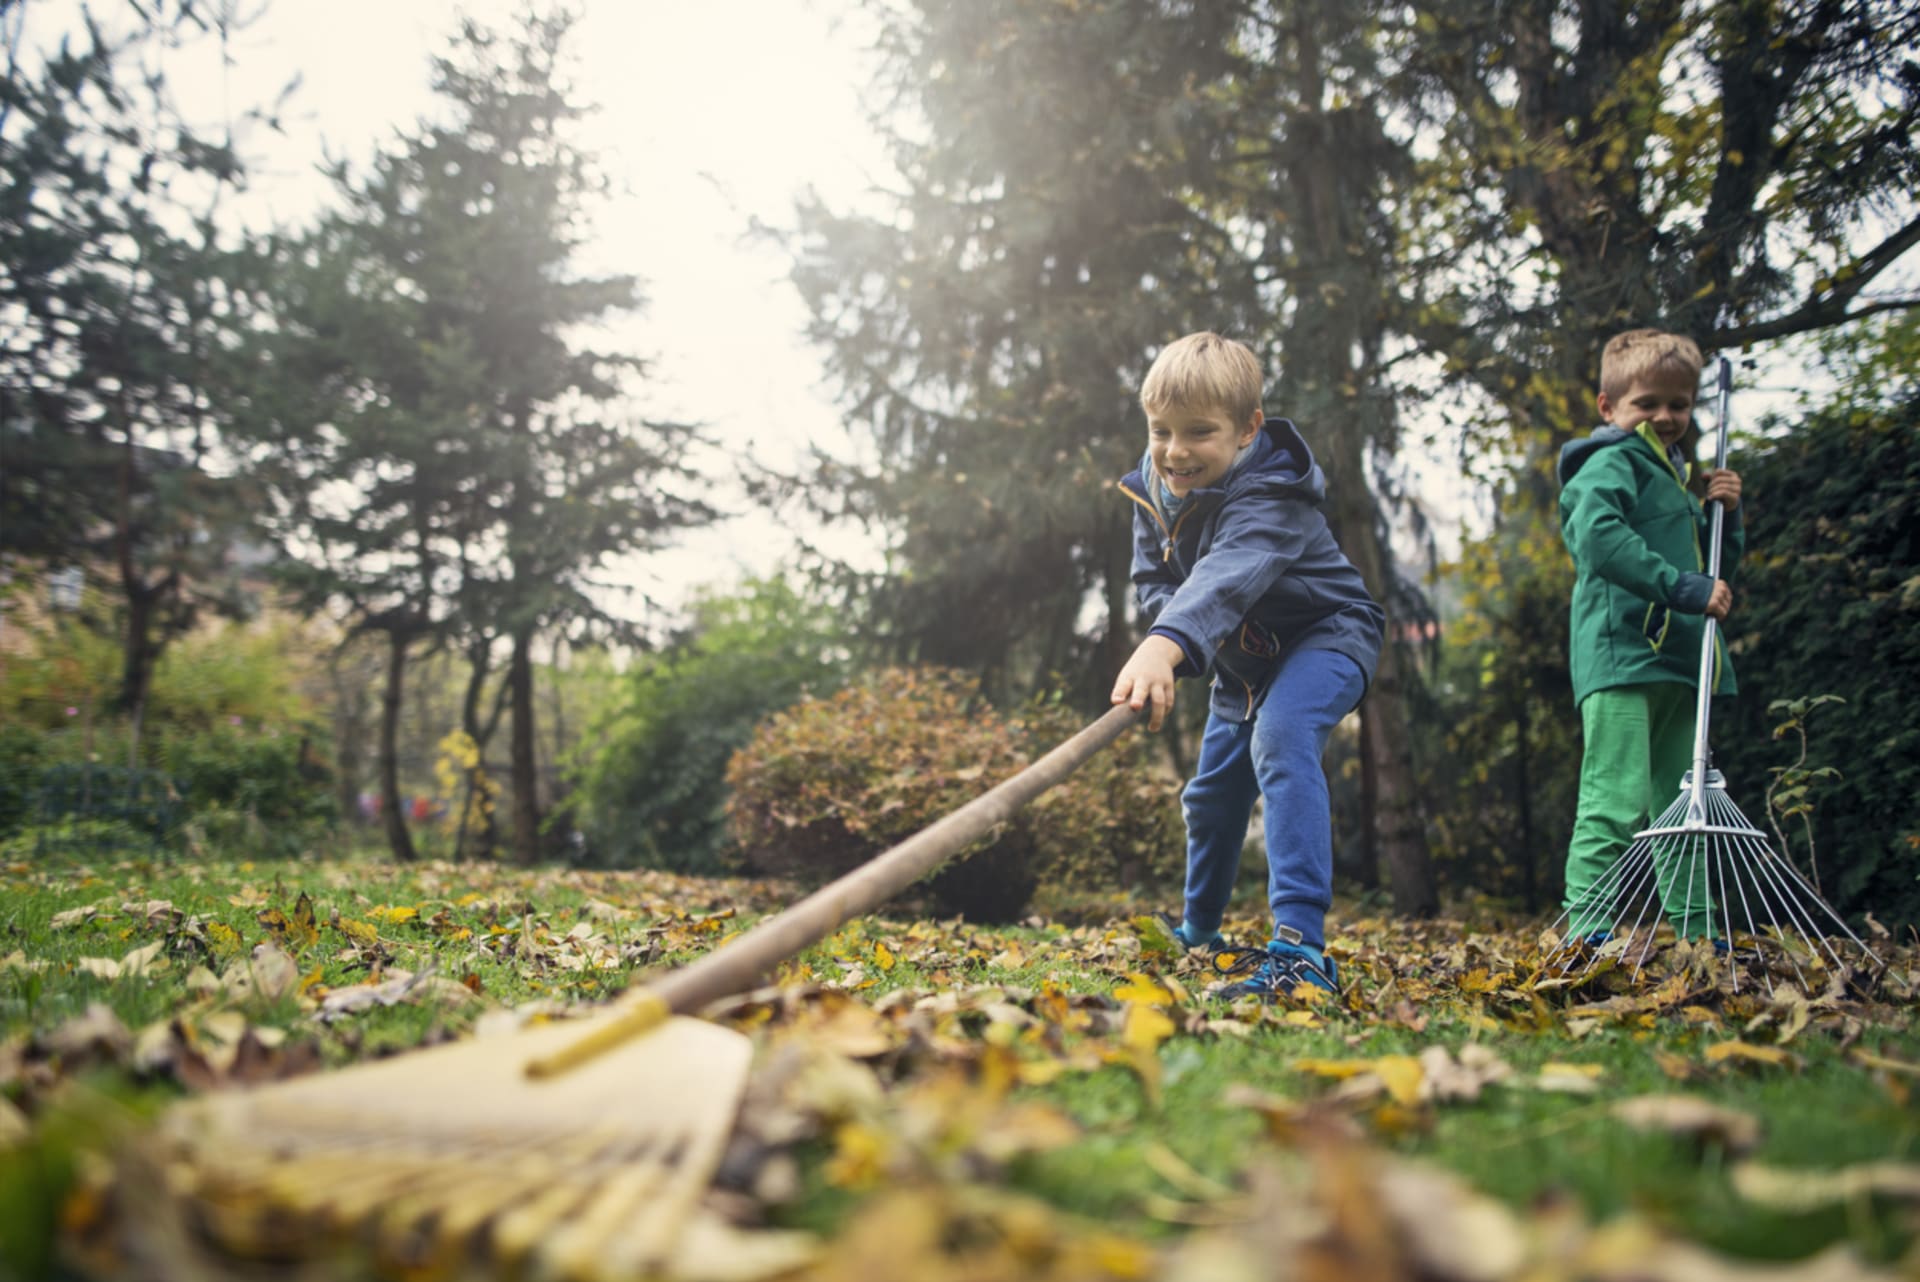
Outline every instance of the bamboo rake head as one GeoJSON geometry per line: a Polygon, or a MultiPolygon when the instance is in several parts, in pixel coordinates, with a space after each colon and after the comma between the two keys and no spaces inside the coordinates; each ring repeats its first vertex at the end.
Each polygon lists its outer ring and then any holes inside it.
{"type": "Polygon", "coordinates": [[[251,1257],[296,1258],[327,1244],[353,1240],[387,1266],[414,1276],[456,1274],[475,1266],[530,1278],[609,1279],[648,1276],[666,1258],[719,1163],[745,1083],[752,1049],[744,1035],[696,1020],[675,1017],[649,1033],[555,1076],[529,1077],[527,1063],[576,1041],[590,1024],[556,1024],[496,1038],[481,1038],[236,1094],[211,1097],[176,1110],[167,1129],[170,1184],[218,1247],[251,1257]]]}

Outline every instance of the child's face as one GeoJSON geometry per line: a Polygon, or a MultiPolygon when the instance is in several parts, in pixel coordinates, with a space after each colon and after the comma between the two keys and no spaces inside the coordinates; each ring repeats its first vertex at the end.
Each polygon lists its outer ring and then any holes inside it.
{"type": "Polygon", "coordinates": [[[1175,496],[1183,498],[1197,489],[1218,485],[1225,477],[1238,451],[1252,441],[1263,420],[1263,413],[1256,408],[1248,422],[1237,427],[1224,409],[1171,407],[1158,415],[1148,415],[1149,455],[1156,472],[1175,496]]]}
{"type": "Polygon", "coordinates": [[[1688,375],[1657,371],[1633,382],[1617,401],[1602,392],[1598,399],[1599,410],[1604,420],[1627,431],[1635,431],[1642,422],[1650,423],[1663,445],[1671,447],[1679,441],[1689,423],[1697,389],[1697,379],[1688,375]]]}

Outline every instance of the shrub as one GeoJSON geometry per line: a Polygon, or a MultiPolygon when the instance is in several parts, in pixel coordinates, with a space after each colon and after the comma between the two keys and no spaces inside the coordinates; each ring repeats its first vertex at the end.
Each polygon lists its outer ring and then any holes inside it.
{"type": "Polygon", "coordinates": [[[687,634],[640,664],[626,677],[626,698],[599,717],[582,741],[593,749],[578,754],[573,769],[579,785],[573,797],[578,822],[597,861],[618,866],[640,865],[682,872],[714,872],[722,867],[728,828],[726,770],[729,758],[749,740],[760,720],[808,692],[830,693],[842,683],[847,660],[839,637],[845,621],[778,580],[751,582],[739,596],[703,598],[694,605],[694,624],[687,634]]]}
{"type": "MultiPolygon", "coordinates": [[[[1181,782],[1173,773],[1155,736],[1134,730],[1085,762],[1067,782],[1036,799],[1032,808],[1041,882],[1056,887],[1126,890],[1149,886],[1157,893],[1180,892],[1185,872],[1185,830],[1179,800],[1181,782]]],[[[1029,759],[1036,759],[1084,728],[1087,719],[1058,700],[1040,700],[1024,714],[1024,733],[1029,759]]]]}
{"type": "MultiPolygon", "coordinates": [[[[829,699],[806,699],[764,723],[728,766],[732,823],[745,860],[757,871],[820,884],[850,870],[985,792],[1082,727],[1083,721],[1059,704],[1037,704],[1022,716],[1004,717],[985,704],[971,678],[943,670],[885,670],[829,699]]],[[[1183,857],[1174,780],[1147,765],[1151,743],[1139,735],[1090,761],[1075,775],[934,876],[926,888],[937,909],[984,922],[1018,918],[1043,877],[1082,887],[1119,885],[1177,868],[1183,857]]]]}

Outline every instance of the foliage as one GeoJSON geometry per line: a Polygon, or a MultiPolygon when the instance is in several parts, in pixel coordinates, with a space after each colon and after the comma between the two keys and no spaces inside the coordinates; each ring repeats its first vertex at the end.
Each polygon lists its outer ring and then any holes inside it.
{"type": "Polygon", "coordinates": [[[782,579],[750,582],[736,594],[704,593],[693,602],[689,626],[658,652],[641,658],[621,682],[617,697],[600,707],[574,756],[576,818],[595,863],[711,873],[726,863],[727,763],[763,719],[806,695],[829,697],[844,682],[849,660],[847,618],[808,598],[782,579]]]}
{"type": "MultiPolygon", "coordinates": [[[[763,724],[726,768],[733,794],[728,811],[746,864],[759,871],[820,883],[850,870],[987,791],[1081,728],[1083,723],[1059,700],[1043,700],[1021,713],[1002,714],[981,700],[975,680],[947,669],[891,669],[871,674],[830,699],[807,698],[763,724]]],[[[1059,886],[1129,890],[1151,881],[1161,893],[1179,883],[1185,864],[1176,779],[1150,764],[1154,746],[1138,734],[1095,760],[1001,827],[992,837],[933,878],[928,890],[939,909],[990,922],[1018,917],[1041,880],[1059,886]]]]}
{"type": "Polygon", "coordinates": [[[1811,736],[1817,761],[1838,768],[1842,777],[1823,784],[1809,823],[1827,897],[1843,912],[1871,911],[1886,921],[1920,922],[1920,807],[1920,733],[1911,714],[1920,690],[1920,451],[1920,397],[1878,402],[1855,399],[1864,390],[1856,387],[1837,407],[1814,411],[1739,465],[1745,482],[1748,547],[1728,632],[1741,692],[1726,710],[1715,709],[1714,757],[1734,788],[1753,800],[1742,809],[1758,817],[1760,796],[1775,768],[1793,765],[1773,733],[1779,719],[1769,705],[1825,694],[1844,700],[1824,706],[1811,736]]]}
{"type": "Polygon", "coordinates": [[[478,745],[463,729],[454,729],[441,739],[434,772],[438,790],[437,803],[443,815],[440,827],[461,846],[461,837],[484,839],[491,831],[501,787],[484,770],[478,745]]]}
{"type": "MultiPolygon", "coordinates": [[[[1450,379],[1487,395],[1504,410],[1490,433],[1474,400],[1449,415],[1470,431],[1465,444],[1516,447],[1530,465],[1588,423],[1600,348],[1609,335],[1636,325],[1658,325],[1694,336],[1709,352],[1819,330],[1913,302],[1910,294],[1877,292],[1919,234],[1920,149],[1914,143],[1920,92],[1910,61],[1920,22],[1913,7],[1871,0],[1781,5],[1761,0],[1671,0],[1628,6],[1609,0],[1521,0],[1513,4],[1445,3],[1419,5],[1406,69],[1437,133],[1414,212],[1418,251],[1403,277],[1411,291],[1410,334],[1443,360],[1450,379]]],[[[1544,511],[1552,492],[1534,475],[1519,498],[1544,511]]]]}
{"type": "MultiPolygon", "coordinates": [[[[1041,885],[1060,889],[1142,891],[1171,904],[1184,886],[1186,841],[1179,795],[1181,781],[1167,768],[1161,747],[1150,734],[1129,733],[1082,764],[1069,779],[1031,803],[1041,885]]],[[[1059,697],[1037,699],[1014,716],[1025,738],[1027,759],[1035,760],[1085,727],[1085,719],[1059,697]]]]}
{"type": "Polygon", "coordinates": [[[1768,713],[1786,718],[1774,728],[1773,737],[1780,740],[1792,734],[1799,745],[1796,759],[1788,765],[1771,767],[1772,778],[1764,798],[1765,811],[1776,840],[1778,852],[1793,861],[1794,846],[1781,825],[1798,818],[1797,833],[1805,842],[1805,863],[1815,890],[1821,890],[1817,850],[1814,841],[1811,819],[1821,784],[1841,778],[1840,772],[1832,766],[1809,765],[1809,726],[1814,712],[1822,706],[1845,702],[1839,696],[1821,695],[1804,698],[1772,701],[1768,706],[1768,713]]]}
{"type": "Polygon", "coordinates": [[[122,770],[130,765],[162,772],[181,795],[186,815],[206,825],[252,824],[250,840],[265,841],[258,824],[273,824],[292,846],[335,814],[324,743],[312,723],[314,708],[302,684],[312,641],[300,626],[282,617],[260,624],[206,626],[174,643],[156,663],[138,745],[127,719],[114,716],[103,698],[114,659],[112,642],[67,625],[25,635],[26,644],[9,656],[0,683],[0,714],[6,726],[0,745],[0,774],[7,782],[8,803],[0,803],[0,832],[12,831],[32,817],[48,768],[122,770]]]}
{"type": "Polygon", "coordinates": [[[1422,738],[1421,776],[1443,880],[1451,894],[1484,896],[1537,912],[1557,901],[1577,795],[1582,733],[1568,674],[1567,628],[1573,569],[1556,531],[1523,519],[1464,545],[1458,562],[1445,568],[1443,645],[1419,699],[1416,726],[1422,738]]]}
{"type": "Polygon", "coordinates": [[[249,507],[245,483],[212,475],[220,427],[232,407],[218,354],[234,323],[228,262],[214,213],[243,173],[231,143],[232,118],[208,129],[183,119],[171,95],[163,52],[193,39],[229,38],[238,24],[233,6],[128,4],[80,17],[78,28],[47,48],[33,48],[11,31],[0,132],[0,306],[8,325],[0,350],[0,423],[5,423],[7,466],[0,470],[0,551],[24,554],[28,571],[75,570],[114,581],[112,597],[92,597],[84,622],[120,642],[122,657],[115,698],[125,712],[143,708],[153,664],[207,607],[230,613],[242,608],[224,561],[249,507]]]}

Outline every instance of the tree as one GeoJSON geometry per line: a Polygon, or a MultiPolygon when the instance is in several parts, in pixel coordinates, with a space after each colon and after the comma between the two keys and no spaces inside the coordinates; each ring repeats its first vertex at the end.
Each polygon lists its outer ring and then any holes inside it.
{"type": "Polygon", "coordinates": [[[1225,69],[1221,46],[1234,20],[1207,8],[1176,15],[1149,3],[1040,8],[997,0],[973,5],[920,4],[885,9],[888,89],[916,118],[893,137],[905,188],[884,215],[843,216],[810,199],[797,212],[794,280],[814,317],[808,329],[874,448],[861,464],[823,458],[784,491],[827,516],[863,520],[890,535],[891,572],[865,585],[871,616],[903,660],[970,668],[1001,698],[1066,672],[1091,702],[1129,651],[1129,510],[1110,488],[1143,447],[1135,395],[1150,351],[1197,324],[1247,333],[1256,297],[1247,272],[1224,277],[1217,264],[1236,265],[1227,233],[1190,192],[1207,163],[1181,142],[1212,107],[1200,85],[1225,69]],[[1100,621],[1086,637],[1077,627],[1091,600],[1100,621]]]}
{"type": "Polygon", "coordinates": [[[83,32],[38,55],[25,55],[14,32],[0,117],[0,333],[0,526],[5,549],[47,568],[109,569],[118,585],[118,619],[93,622],[118,630],[124,655],[117,704],[134,718],[134,752],[155,662],[204,607],[235,610],[223,587],[222,559],[249,505],[241,485],[209,474],[227,401],[218,384],[230,307],[216,217],[223,196],[243,177],[229,137],[210,138],[178,116],[156,50],[196,35],[226,39],[236,24],[227,6],[182,6],[172,11],[130,5],[130,25],[119,34],[88,18],[83,32]]]}
{"type": "MultiPolygon", "coordinates": [[[[1920,303],[1912,291],[1870,291],[1920,239],[1920,153],[1914,146],[1920,87],[1912,52],[1920,33],[1920,12],[1881,0],[1670,0],[1629,6],[1616,0],[1513,0],[1498,4],[1422,4],[1411,58],[1438,141],[1425,200],[1413,212],[1426,257],[1406,279],[1418,333],[1456,378],[1477,385],[1506,410],[1536,459],[1588,424],[1600,348],[1611,334],[1634,325],[1656,324],[1692,335],[1708,350],[1761,343],[1920,303]]],[[[1528,484],[1534,496],[1546,493],[1544,475],[1528,484]]]]}
{"type": "MultiPolygon", "coordinates": [[[[271,385],[260,388],[261,453],[276,477],[281,523],[293,547],[316,550],[297,574],[309,601],[345,601],[361,629],[386,633],[390,646],[384,785],[393,792],[391,731],[412,645],[463,640],[474,671],[465,720],[480,746],[494,719],[477,713],[497,642],[506,648],[515,853],[532,861],[539,846],[534,657],[543,637],[584,629],[615,635],[629,629],[604,603],[615,587],[595,577],[612,557],[648,548],[712,512],[674,492],[691,426],[645,420],[620,408],[627,381],[646,369],[637,357],[575,347],[579,328],[640,306],[633,277],[580,277],[573,266],[587,204],[601,190],[588,161],[565,137],[578,112],[559,77],[570,17],[532,14],[507,38],[469,21],[434,67],[434,86],[451,112],[446,122],[424,122],[377,157],[364,177],[340,166],[334,174],[345,206],[308,234],[280,245],[272,261],[274,303],[262,334],[271,385]]],[[[388,822],[398,852],[405,830],[388,795],[388,822]]]]}

